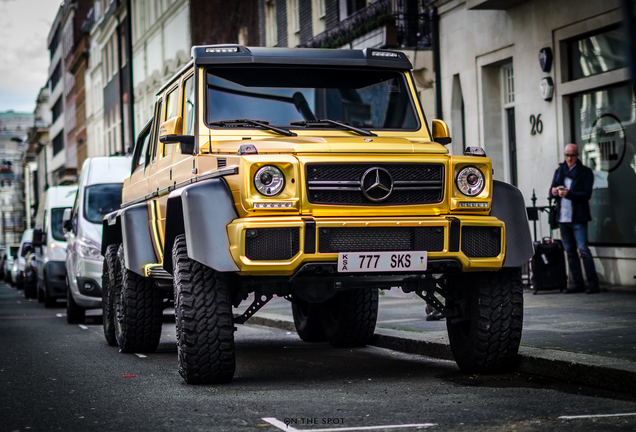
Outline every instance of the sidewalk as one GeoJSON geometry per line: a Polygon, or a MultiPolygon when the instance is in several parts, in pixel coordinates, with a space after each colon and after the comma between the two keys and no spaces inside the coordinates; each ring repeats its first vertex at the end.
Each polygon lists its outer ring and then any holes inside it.
{"type": "MultiPolygon", "coordinates": [[[[527,289],[524,294],[524,326],[517,371],[546,376],[575,383],[636,394],[636,293],[610,291],[594,295],[580,294],[562,294],[558,292],[544,292],[534,295],[527,289]]],[[[443,359],[452,359],[448,341],[445,321],[425,321],[425,303],[413,294],[404,294],[400,289],[386,290],[380,297],[380,306],[374,346],[443,359]]],[[[295,331],[289,301],[276,297],[247,322],[295,331]]]]}

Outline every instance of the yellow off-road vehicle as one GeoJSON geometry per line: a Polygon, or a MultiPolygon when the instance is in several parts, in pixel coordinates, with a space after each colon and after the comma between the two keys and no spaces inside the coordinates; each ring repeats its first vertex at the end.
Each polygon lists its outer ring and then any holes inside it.
{"type": "Polygon", "coordinates": [[[179,372],[188,383],[217,383],[231,381],[235,370],[234,325],[243,323],[276,295],[290,300],[297,332],[303,341],[326,341],[337,347],[364,346],[372,341],[377,317],[379,289],[400,289],[420,296],[446,317],[451,348],[460,369],[470,372],[496,371],[510,365],[517,355],[522,329],[523,300],[520,268],[533,254],[523,197],[515,187],[493,180],[491,162],[481,148],[468,148],[463,155],[451,156],[444,145],[451,143],[446,123],[435,119],[429,128],[416,94],[409,59],[401,52],[372,49],[339,50],[250,48],[238,45],[194,46],[191,61],[159,90],[153,118],[143,129],[134,148],[131,176],[124,181],[122,209],[104,217],[102,252],[105,257],[103,280],[104,330],[107,341],[125,352],[154,352],[160,339],[163,308],[173,299],[176,317],[179,372]],[[248,297],[254,300],[242,315],[232,313],[248,297]]]}

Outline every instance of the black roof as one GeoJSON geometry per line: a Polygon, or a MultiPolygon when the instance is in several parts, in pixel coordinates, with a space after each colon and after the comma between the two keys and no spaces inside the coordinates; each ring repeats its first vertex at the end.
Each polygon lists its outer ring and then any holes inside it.
{"type": "Polygon", "coordinates": [[[304,48],[278,48],[246,47],[241,45],[227,44],[225,45],[196,46],[192,47],[192,57],[196,65],[208,65],[221,64],[225,65],[238,64],[278,65],[329,66],[350,66],[383,68],[408,70],[412,69],[412,64],[403,52],[368,48],[359,50],[304,48]]]}

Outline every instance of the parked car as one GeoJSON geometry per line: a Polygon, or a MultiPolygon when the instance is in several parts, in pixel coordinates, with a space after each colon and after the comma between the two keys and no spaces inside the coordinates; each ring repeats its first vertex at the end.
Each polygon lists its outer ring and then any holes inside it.
{"type": "Polygon", "coordinates": [[[14,275],[13,273],[14,282],[17,288],[23,289],[24,273],[26,265],[26,260],[28,256],[32,250],[32,243],[33,229],[28,229],[23,232],[18,252],[17,260],[14,264],[14,275]]]}
{"type": "Polygon", "coordinates": [[[9,247],[9,251],[6,255],[6,259],[5,259],[3,264],[4,274],[4,281],[8,283],[13,284],[12,273],[13,265],[17,256],[19,249],[20,244],[11,244],[9,247]]]}
{"type": "Polygon", "coordinates": [[[38,300],[44,303],[46,308],[54,306],[58,298],[66,298],[67,294],[66,269],[66,238],[63,231],[63,214],[66,209],[71,209],[75,201],[77,192],[77,185],[59,186],[51,187],[42,195],[36,216],[33,242],[36,255],[36,264],[37,270],[36,289],[38,300]]]}
{"type": "Polygon", "coordinates": [[[102,291],[101,293],[103,258],[101,254],[102,216],[120,207],[122,183],[130,170],[130,157],[125,156],[99,157],[85,159],[79,178],[76,199],[70,214],[70,219],[64,223],[67,241],[67,251],[66,264],[68,286],[67,297],[67,323],[82,323],[85,319],[85,309],[101,308],[102,291]]]}
{"type": "Polygon", "coordinates": [[[124,183],[122,208],[106,216],[103,224],[104,294],[112,300],[111,311],[104,314],[104,334],[111,344],[112,330],[121,352],[154,351],[159,343],[164,302],[174,296],[179,373],[190,384],[230,382],[235,370],[234,330],[276,295],[289,298],[298,335],[305,341],[326,341],[337,347],[360,347],[372,342],[378,312],[378,288],[397,289],[420,296],[446,317],[450,346],[459,368],[467,373],[501,371],[516,361],[522,332],[523,298],[521,267],[534,255],[523,196],[515,186],[493,180],[492,163],[482,148],[468,147],[462,155],[451,155],[445,146],[451,143],[448,126],[440,119],[427,123],[414,85],[409,58],[401,51],[256,48],[233,45],[192,47],[193,60],[165,83],[158,92],[152,125],[145,127],[136,142],[130,176],[124,183]],[[254,302],[238,317],[232,311],[253,293],[254,302]]]}

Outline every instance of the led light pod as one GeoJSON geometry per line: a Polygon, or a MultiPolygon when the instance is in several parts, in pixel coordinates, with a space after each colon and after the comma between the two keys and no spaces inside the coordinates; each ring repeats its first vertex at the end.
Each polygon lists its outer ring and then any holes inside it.
{"type": "Polygon", "coordinates": [[[281,170],[274,166],[268,165],[258,169],[254,176],[254,184],[258,192],[263,195],[270,197],[278,195],[283,190],[285,183],[285,178],[281,170]]]}
{"type": "Polygon", "coordinates": [[[485,179],[483,173],[477,168],[473,166],[469,166],[462,169],[458,174],[456,178],[456,184],[461,193],[467,196],[473,197],[480,194],[483,190],[485,186],[485,179]]]}

